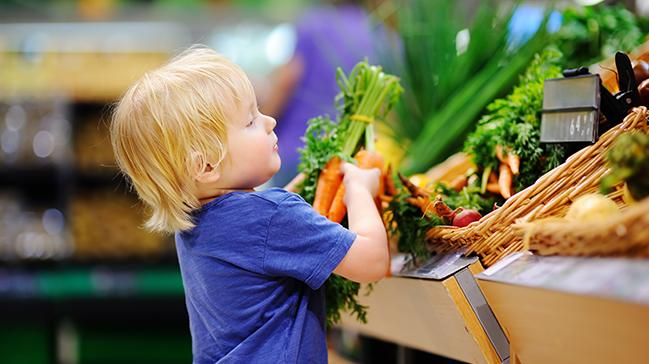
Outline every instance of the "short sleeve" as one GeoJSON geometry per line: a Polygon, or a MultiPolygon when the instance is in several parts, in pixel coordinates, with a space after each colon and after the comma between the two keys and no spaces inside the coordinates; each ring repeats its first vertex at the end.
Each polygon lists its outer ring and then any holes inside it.
{"type": "Polygon", "coordinates": [[[292,194],[279,204],[275,213],[271,219],[265,246],[263,267],[267,274],[277,276],[288,276],[304,282],[313,289],[318,289],[325,281],[342,260],[356,237],[356,234],[350,231],[339,224],[332,222],[320,215],[298,195],[292,194]]]}

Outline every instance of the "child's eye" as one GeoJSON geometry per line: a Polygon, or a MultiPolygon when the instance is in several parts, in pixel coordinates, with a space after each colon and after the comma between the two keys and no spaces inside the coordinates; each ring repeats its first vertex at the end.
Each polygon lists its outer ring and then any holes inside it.
{"type": "Polygon", "coordinates": [[[256,118],[254,118],[245,126],[247,127],[251,127],[253,125],[256,118]]]}

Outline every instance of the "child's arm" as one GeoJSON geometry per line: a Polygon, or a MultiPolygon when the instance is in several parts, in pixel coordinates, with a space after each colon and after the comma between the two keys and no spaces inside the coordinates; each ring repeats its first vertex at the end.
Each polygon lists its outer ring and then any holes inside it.
{"type": "Polygon", "coordinates": [[[386,232],[373,198],[377,195],[380,173],[378,169],[366,170],[361,169],[346,162],[342,167],[345,176],[343,181],[346,190],[345,201],[348,212],[349,229],[357,234],[356,238],[344,258],[334,271],[334,273],[354,281],[362,283],[372,282],[383,278],[387,271],[386,267],[389,262],[389,256],[386,232]]]}

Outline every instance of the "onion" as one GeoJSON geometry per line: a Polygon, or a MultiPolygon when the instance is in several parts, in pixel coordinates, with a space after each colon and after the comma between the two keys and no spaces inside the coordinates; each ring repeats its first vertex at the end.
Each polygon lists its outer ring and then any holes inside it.
{"type": "Polygon", "coordinates": [[[602,195],[596,194],[588,194],[580,197],[572,203],[567,213],[566,218],[578,221],[590,221],[603,219],[619,213],[620,211],[617,205],[610,199],[602,195]]]}

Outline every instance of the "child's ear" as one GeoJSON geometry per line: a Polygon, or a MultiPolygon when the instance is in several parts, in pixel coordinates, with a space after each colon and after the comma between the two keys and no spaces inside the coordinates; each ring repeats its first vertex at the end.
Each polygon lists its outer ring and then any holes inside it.
{"type": "Polygon", "coordinates": [[[217,168],[211,164],[207,163],[202,170],[198,171],[198,172],[195,178],[197,182],[205,184],[217,182],[220,178],[220,174],[217,168]]]}

